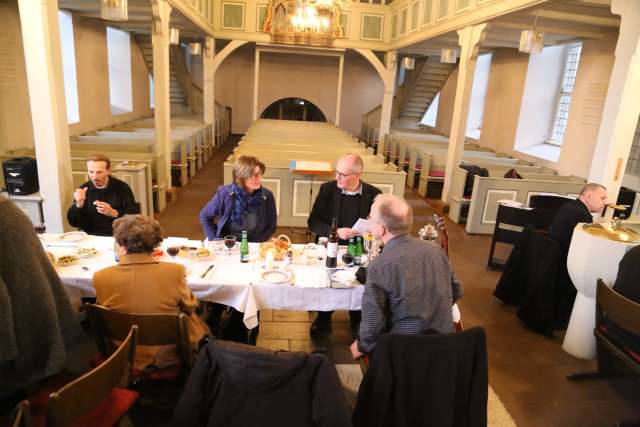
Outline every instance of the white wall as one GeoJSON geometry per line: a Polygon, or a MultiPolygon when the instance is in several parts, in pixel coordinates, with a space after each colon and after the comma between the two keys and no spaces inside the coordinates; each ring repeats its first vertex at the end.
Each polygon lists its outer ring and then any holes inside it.
{"type": "MultiPolygon", "coordinates": [[[[260,63],[260,77],[258,101],[258,115],[273,102],[283,98],[296,97],[305,99],[315,104],[328,119],[334,120],[337,93],[338,71],[338,59],[334,57],[266,53],[262,52],[260,63]]],[[[255,56],[254,46],[243,46],[231,54],[221,65],[215,75],[215,96],[218,103],[232,108],[232,132],[237,133],[244,133],[252,121],[254,60],[255,56]]],[[[356,52],[347,51],[345,55],[341,109],[341,126],[353,134],[360,134],[362,115],[381,104],[383,93],[382,81],[372,66],[356,52]]],[[[192,64],[194,83],[198,84],[197,60],[193,60],[192,64]]]]}
{"type": "Polygon", "coordinates": [[[521,104],[515,143],[515,149],[524,149],[533,145],[540,144],[548,140],[554,119],[557,101],[558,87],[564,71],[564,63],[567,49],[565,45],[545,47],[541,53],[530,54],[521,104]]]}

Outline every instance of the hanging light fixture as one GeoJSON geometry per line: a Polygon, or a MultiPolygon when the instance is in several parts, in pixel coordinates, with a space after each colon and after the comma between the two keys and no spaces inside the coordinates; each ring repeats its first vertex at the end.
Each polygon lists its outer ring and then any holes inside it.
{"type": "Polygon", "coordinates": [[[441,49],[441,53],[440,60],[441,63],[448,63],[453,64],[457,62],[457,51],[458,49],[454,47],[446,47],[441,49]]]}
{"type": "Polygon", "coordinates": [[[193,41],[195,42],[189,43],[189,48],[191,56],[192,55],[200,55],[202,51],[202,47],[201,43],[197,42],[193,41]]]}
{"type": "Polygon", "coordinates": [[[415,66],[415,58],[411,57],[404,57],[402,61],[402,67],[406,70],[413,70],[415,66]]]}
{"type": "Polygon", "coordinates": [[[128,18],[128,0],[100,0],[101,10],[101,18],[105,20],[118,21],[126,21],[128,18]]]}
{"type": "Polygon", "coordinates": [[[179,28],[171,27],[169,33],[169,43],[172,45],[178,45],[180,40],[180,32],[179,28]]]}
{"type": "Polygon", "coordinates": [[[536,30],[537,20],[537,16],[536,14],[534,21],[533,29],[529,30],[522,30],[521,35],[520,42],[518,50],[524,53],[538,53],[542,51],[544,47],[544,33],[536,30]]]}

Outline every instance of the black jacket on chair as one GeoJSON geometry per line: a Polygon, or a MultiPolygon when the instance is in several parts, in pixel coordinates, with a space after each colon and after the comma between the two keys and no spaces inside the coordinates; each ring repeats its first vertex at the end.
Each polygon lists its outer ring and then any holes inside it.
{"type": "Polygon", "coordinates": [[[345,427],[350,426],[348,408],[335,367],[324,355],[282,351],[276,352],[237,343],[213,340],[202,349],[174,412],[173,426],[248,426],[345,427]]]}
{"type": "Polygon", "coordinates": [[[424,335],[384,335],[380,337],[372,359],[359,390],[357,403],[353,415],[353,427],[409,427],[432,426],[463,427],[487,426],[488,373],[485,332],[483,328],[475,327],[459,333],[424,335]]]}
{"type": "Polygon", "coordinates": [[[537,232],[531,226],[527,226],[523,232],[523,236],[513,249],[493,295],[507,303],[521,306],[516,315],[528,326],[535,331],[548,335],[555,329],[564,328],[571,312],[575,298],[576,291],[568,274],[566,263],[566,255],[560,243],[550,237],[537,232]]]}

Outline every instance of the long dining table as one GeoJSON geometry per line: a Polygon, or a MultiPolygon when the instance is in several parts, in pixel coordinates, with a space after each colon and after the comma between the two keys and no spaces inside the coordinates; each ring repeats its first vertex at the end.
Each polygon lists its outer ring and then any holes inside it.
{"type": "MultiPolygon", "coordinates": [[[[187,285],[199,300],[220,303],[231,306],[244,314],[244,323],[250,329],[258,326],[258,312],[262,309],[317,311],[346,310],[360,310],[364,286],[355,281],[337,282],[330,278],[323,258],[317,256],[322,254],[321,248],[315,251],[316,256],[294,257],[293,264],[286,266],[281,262],[275,262],[273,269],[286,272],[278,277],[292,278],[276,284],[266,279],[264,262],[259,258],[259,244],[250,244],[250,262],[240,263],[239,247],[229,250],[211,250],[209,256],[201,258],[177,256],[172,259],[165,250],[170,246],[202,247],[207,242],[169,237],[162,242],[163,255],[157,257],[158,261],[182,263],[187,269],[187,285]]],[[[73,263],[66,266],[56,265],[56,269],[72,302],[79,302],[81,298],[96,296],[92,282],[93,274],[97,271],[117,264],[114,251],[114,239],[110,237],[84,235],[79,232],[60,234],[49,233],[40,235],[44,248],[58,258],[65,255],[78,255],[78,249],[95,249],[95,253],[89,256],[80,257],[73,263]]],[[[300,253],[305,245],[293,245],[296,252],[300,253]]]]}

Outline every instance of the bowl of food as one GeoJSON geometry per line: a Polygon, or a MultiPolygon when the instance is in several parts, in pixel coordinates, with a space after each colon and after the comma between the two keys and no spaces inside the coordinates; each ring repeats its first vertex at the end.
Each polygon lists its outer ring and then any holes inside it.
{"type": "Polygon", "coordinates": [[[63,255],[57,258],[57,265],[63,267],[70,266],[76,264],[79,260],[78,256],[72,255],[63,255]]]}
{"type": "Polygon", "coordinates": [[[88,258],[96,256],[99,253],[97,249],[93,247],[79,247],[81,248],[77,248],[76,253],[77,256],[81,258],[88,258]]]}
{"type": "Polygon", "coordinates": [[[259,255],[261,260],[264,260],[267,253],[272,252],[275,261],[282,261],[286,255],[288,249],[291,244],[291,241],[289,237],[283,234],[275,238],[270,239],[270,241],[261,243],[259,249],[259,255]]]}

